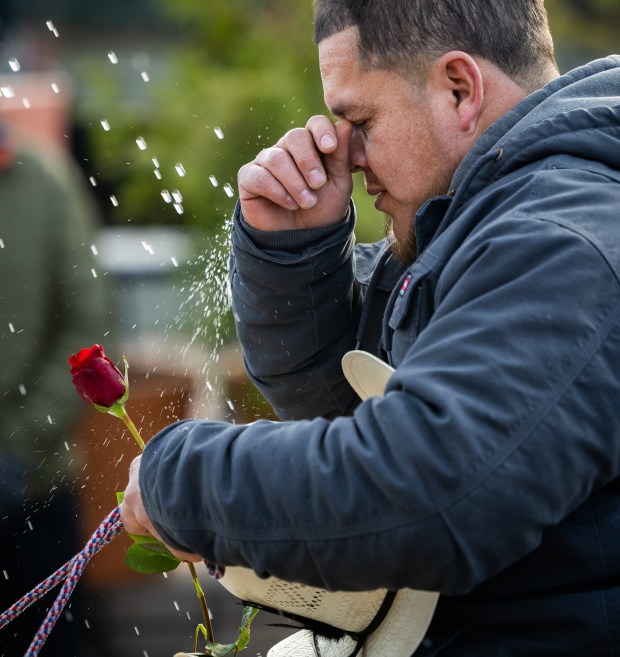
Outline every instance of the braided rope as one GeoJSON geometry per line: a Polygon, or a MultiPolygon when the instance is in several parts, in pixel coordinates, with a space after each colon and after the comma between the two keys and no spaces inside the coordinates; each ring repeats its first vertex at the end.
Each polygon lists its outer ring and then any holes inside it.
{"type": "MultiPolygon", "coordinates": [[[[0,629],[16,618],[26,609],[53,588],[64,581],[63,585],[56,599],[32,641],[24,657],[37,657],[74,590],[86,566],[92,557],[122,532],[124,528],[120,518],[120,507],[117,506],[104,520],[93,534],[81,552],[76,555],[62,566],[54,573],[17,601],[7,610],[0,615],[0,629]]],[[[208,573],[213,579],[220,579],[226,570],[210,562],[204,561],[208,573]]]]}
{"type": "Polygon", "coordinates": [[[66,563],[54,573],[15,603],[6,611],[0,614],[0,629],[14,619],[51,589],[64,580],[61,590],[30,645],[24,657],[36,657],[67,603],[85,567],[93,556],[123,531],[123,526],[120,520],[120,510],[117,506],[106,518],[97,529],[87,543],[83,550],[66,563]]]}

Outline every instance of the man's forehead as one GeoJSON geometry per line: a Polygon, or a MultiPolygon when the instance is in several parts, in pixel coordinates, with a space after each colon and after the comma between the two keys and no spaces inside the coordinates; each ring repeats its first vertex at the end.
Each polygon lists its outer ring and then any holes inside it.
{"type": "Polygon", "coordinates": [[[343,68],[359,68],[359,54],[358,45],[357,28],[348,28],[323,39],[318,45],[319,61],[321,74],[324,78],[334,73],[343,68]]]}
{"type": "Polygon", "coordinates": [[[330,111],[337,116],[342,116],[360,108],[363,103],[360,92],[357,88],[356,82],[360,73],[357,43],[357,28],[348,28],[325,39],[319,43],[319,60],[324,92],[325,102],[330,111]]]}
{"type": "Polygon", "coordinates": [[[345,80],[342,84],[332,85],[324,83],[324,100],[326,106],[332,114],[340,118],[346,118],[353,120],[363,114],[367,113],[372,102],[371,90],[367,87],[363,85],[356,84],[355,80],[345,80]]]}

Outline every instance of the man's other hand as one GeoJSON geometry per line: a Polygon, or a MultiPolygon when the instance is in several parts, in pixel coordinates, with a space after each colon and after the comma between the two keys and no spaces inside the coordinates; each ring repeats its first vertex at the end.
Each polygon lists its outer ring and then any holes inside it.
{"type": "Polygon", "coordinates": [[[201,556],[191,553],[180,551],[166,544],[156,530],[147,515],[142,501],[139,483],[139,473],[140,463],[142,456],[140,455],[133,460],[130,467],[129,479],[120,509],[121,520],[126,531],[131,534],[142,535],[151,535],[166,545],[170,552],[176,556],[179,560],[198,562],[204,560],[201,556]]]}

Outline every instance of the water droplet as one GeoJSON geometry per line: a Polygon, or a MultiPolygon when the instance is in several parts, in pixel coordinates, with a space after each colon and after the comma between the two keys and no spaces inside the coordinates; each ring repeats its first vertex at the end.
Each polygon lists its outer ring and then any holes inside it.
{"type": "Polygon", "coordinates": [[[113,195],[110,196],[110,201],[111,201],[114,207],[118,207],[119,204],[117,198],[113,195]]]}
{"type": "Polygon", "coordinates": [[[214,131],[216,135],[220,140],[223,139],[224,139],[224,134],[220,127],[216,127],[215,126],[214,131]]]}
{"type": "Polygon", "coordinates": [[[8,324],[11,333],[15,333],[15,329],[13,323],[9,322],[9,326],[8,324]]]}
{"type": "Polygon", "coordinates": [[[160,166],[158,159],[155,157],[152,158],[153,165],[157,168],[161,167],[160,166]]]}
{"type": "Polygon", "coordinates": [[[24,385],[20,383],[18,387],[19,388],[19,392],[24,396],[27,394],[26,389],[24,385]]]}
{"type": "Polygon", "coordinates": [[[160,171],[157,169],[155,169],[154,172],[155,177],[159,180],[163,179],[162,178],[162,175],[160,171]]]}
{"type": "MultiPolygon", "coordinates": [[[[70,451],[70,448],[67,442],[65,440],[64,444],[67,451],[70,451]]],[[[47,417],[51,420],[50,416],[47,417]]],[[[51,425],[51,422],[50,423],[51,425]]]]}
{"type": "Polygon", "coordinates": [[[152,255],[154,254],[154,250],[152,244],[143,240],[141,243],[143,247],[148,253],[152,255]]]}
{"type": "Polygon", "coordinates": [[[96,187],[97,185],[96,179],[95,178],[91,176],[89,179],[90,182],[93,187],[96,187]]]}
{"type": "Polygon", "coordinates": [[[19,62],[16,58],[12,58],[8,60],[8,63],[12,71],[17,72],[21,69],[21,66],[19,62]]]}
{"type": "Polygon", "coordinates": [[[140,149],[141,150],[146,150],[147,146],[145,139],[143,137],[139,137],[136,139],[136,143],[140,149]]]}
{"type": "Polygon", "coordinates": [[[92,267],[91,272],[94,278],[97,278],[97,274],[95,269],[93,268],[92,267]]]}
{"type": "Polygon", "coordinates": [[[171,203],[172,201],[172,197],[168,191],[168,190],[165,189],[161,191],[161,195],[163,199],[166,203],[171,203]]]}
{"type": "Polygon", "coordinates": [[[0,239],[0,248],[5,248],[5,245],[2,239],[0,239]]]}
{"type": "Polygon", "coordinates": [[[226,183],[223,188],[226,194],[231,199],[234,195],[234,191],[232,187],[229,183],[226,183]]]}
{"type": "Polygon", "coordinates": [[[98,250],[95,244],[91,244],[90,249],[94,256],[98,255],[98,250]]]}
{"type": "Polygon", "coordinates": [[[178,601],[173,601],[174,606],[177,611],[180,611],[180,608],[177,602],[178,601]]]}
{"type": "Polygon", "coordinates": [[[4,86],[0,86],[0,94],[6,98],[13,98],[15,95],[14,89],[9,85],[2,85],[4,86]]]}
{"type": "Polygon", "coordinates": [[[85,618],[84,623],[87,629],[90,629],[90,625],[88,620],[86,619],[85,618]]]}
{"type": "Polygon", "coordinates": [[[177,163],[175,166],[175,169],[177,173],[180,177],[184,177],[186,173],[186,172],[182,164],[181,163],[177,163]]]}
{"type": "Polygon", "coordinates": [[[24,97],[22,101],[22,103],[25,109],[30,109],[31,105],[29,99],[25,97],[24,97]]]}
{"type": "Polygon", "coordinates": [[[2,571],[4,576],[7,581],[9,578],[8,572],[5,570],[2,571]]]}
{"type": "Polygon", "coordinates": [[[173,256],[171,256],[170,259],[173,265],[173,266],[178,267],[178,263],[177,259],[173,256]]]}
{"type": "Polygon", "coordinates": [[[217,187],[219,183],[214,175],[210,175],[209,178],[210,181],[213,186],[213,187],[217,187]]]}
{"type": "Polygon", "coordinates": [[[30,531],[33,531],[33,526],[31,521],[29,519],[27,522],[28,528],[29,526],[30,531]]]}
{"type": "Polygon", "coordinates": [[[111,63],[113,64],[117,64],[119,60],[118,59],[117,55],[113,51],[109,51],[111,52],[108,52],[108,57],[111,63]]]}
{"type": "Polygon", "coordinates": [[[59,87],[57,83],[53,82],[52,84],[51,82],[51,87],[54,92],[54,93],[58,94],[60,91],[59,87]]]}
{"type": "Polygon", "coordinates": [[[233,402],[231,400],[227,399],[227,403],[230,409],[234,411],[235,409],[233,402]]]}
{"type": "Polygon", "coordinates": [[[110,126],[109,122],[105,119],[101,120],[101,122],[102,128],[106,131],[108,131],[110,130],[110,126]]]}
{"type": "Polygon", "coordinates": [[[182,203],[183,199],[182,195],[178,189],[174,189],[176,190],[173,190],[172,195],[173,198],[176,203],[182,203]]]}
{"type": "Polygon", "coordinates": [[[139,630],[137,626],[134,626],[135,633],[139,636],[140,634],[139,630]]]}
{"type": "Polygon", "coordinates": [[[184,210],[181,204],[177,203],[175,203],[174,206],[174,208],[179,215],[183,214],[184,210]]]}
{"type": "Polygon", "coordinates": [[[141,74],[143,81],[148,82],[150,81],[150,77],[149,75],[146,71],[142,71],[141,74]]]}
{"type": "Polygon", "coordinates": [[[55,37],[59,37],[59,33],[52,20],[47,20],[46,23],[47,28],[53,33],[55,37]]]}

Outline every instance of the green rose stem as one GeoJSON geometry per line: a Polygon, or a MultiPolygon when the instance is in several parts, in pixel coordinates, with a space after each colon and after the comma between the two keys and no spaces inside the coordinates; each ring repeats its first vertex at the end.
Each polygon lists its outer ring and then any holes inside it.
{"type": "MultiPolygon", "coordinates": [[[[207,602],[193,563],[189,561],[185,561],[190,573],[195,587],[201,610],[206,634],[206,638],[209,643],[214,643],[214,637],[207,602]]],[[[115,404],[114,408],[107,411],[121,419],[125,424],[135,439],[142,452],[145,448],[145,444],[140,435],[138,430],[126,411],[124,404],[115,404]]]]}
{"type": "Polygon", "coordinates": [[[120,405],[112,411],[111,409],[109,412],[122,420],[125,424],[135,439],[142,452],[145,448],[145,444],[140,435],[135,425],[129,416],[125,409],[124,405],[120,405]]]}
{"type": "MultiPolygon", "coordinates": [[[[204,622],[205,632],[206,636],[205,637],[208,643],[215,643],[209,612],[203,590],[202,590],[193,562],[186,562],[190,571],[196,590],[197,595],[201,609],[204,622]]],[[[194,653],[197,649],[197,645],[194,645],[194,653]]]]}

